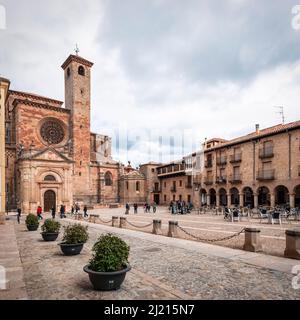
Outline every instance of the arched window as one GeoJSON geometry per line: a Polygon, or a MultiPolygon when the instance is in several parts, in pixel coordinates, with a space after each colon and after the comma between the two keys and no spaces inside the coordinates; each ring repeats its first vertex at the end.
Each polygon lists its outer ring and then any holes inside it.
{"type": "Polygon", "coordinates": [[[78,70],[78,74],[82,76],[85,76],[85,70],[83,66],[79,66],[78,70]]]}
{"type": "Polygon", "coordinates": [[[47,175],[44,179],[44,181],[52,182],[56,181],[56,178],[52,175],[47,175]]]}
{"type": "Polygon", "coordinates": [[[140,190],[140,182],[136,182],[136,191],[139,192],[140,190]]]}
{"type": "Polygon", "coordinates": [[[112,174],[109,172],[108,171],[105,175],[105,186],[112,186],[113,184],[112,178],[112,174]]]}

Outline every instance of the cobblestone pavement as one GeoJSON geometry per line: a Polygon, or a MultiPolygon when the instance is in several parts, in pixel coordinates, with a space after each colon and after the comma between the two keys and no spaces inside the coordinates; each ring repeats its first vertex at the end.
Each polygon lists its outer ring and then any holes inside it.
{"type": "MultiPolygon", "coordinates": [[[[56,243],[47,243],[42,241],[39,232],[26,232],[24,225],[15,225],[18,245],[24,273],[24,278],[29,299],[49,299],[53,300],[70,299],[100,299],[125,300],[144,299],[148,300],[177,299],[294,299],[300,299],[300,290],[293,290],[291,284],[293,275],[289,272],[283,272],[276,268],[267,268],[243,262],[237,257],[243,253],[236,250],[178,239],[172,239],[129,230],[118,229],[100,225],[89,224],[90,238],[81,255],[74,257],[64,257],[56,243]],[[130,262],[133,269],[128,275],[122,287],[119,291],[108,293],[96,292],[92,290],[88,277],[82,270],[83,266],[87,264],[91,256],[91,249],[93,244],[100,235],[108,232],[115,233],[124,239],[131,247],[130,262]],[[225,258],[228,251],[232,257],[236,253],[237,258],[225,258]],[[215,251],[221,252],[221,256],[213,255],[215,251]],[[202,247],[208,253],[203,253],[202,247]]],[[[254,254],[255,259],[261,259],[267,265],[273,265],[267,256],[254,254]]],[[[274,257],[280,261],[291,261],[288,259],[278,258],[274,257]]],[[[66,219],[64,223],[74,223],[66,219]]]]}
{"type": "MultiPolygon", "coordinates": [[[[157,213],[145,214],[142,208],[139,209],[138,215],[134,215],[132,211],[130,215],[126,216],[129,221],[141,226],[146,225],[154,219],[162,219],[162,230],[164,235],[167,235],[169,221],[178,221],[180,225],[190,233],[196,236],[207,239],[219,239],[231,235],[240,231],[246,227],[258,227],[261,231],[261,237],[264,253],[271,255],[279,256],[283,257],[286,243],[285,234],[286,229],[300,228],[300,221],[291,221],[287,223],[286,221],[281,225],[273,225],[269,224],[264,221],[261,223],[257,217],[250,219],[245,217],[239,222],[231,222],[225,221],[222,215],[208,214],[202,215],[198,215],[194,213],[189,215],[171,215],[165,207],[159,207],[157,213]]],[[[121,208],[119,209],[104,209],[94,210],[89,213],[94,214],[99,214],[102,219],[108,221],[113,216],[125,216],[125,209],[121,208]]],[[[231,240],[215,242],[218,245],[233,248],[242,249],[244,242],[244,234],[231,240]]],[[[195,240],[180,231],[178,237],[185,239],[195,240]]],[[[141,231],[151,233],[152,227],[139,229],[141,231]]],[[[135,230],[139,230],[127,224],[126,228],[135,230]]]]}

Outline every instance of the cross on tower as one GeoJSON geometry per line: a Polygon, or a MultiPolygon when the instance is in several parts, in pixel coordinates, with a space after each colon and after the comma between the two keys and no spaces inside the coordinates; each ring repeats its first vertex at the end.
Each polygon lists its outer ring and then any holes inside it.
{"type": "Polygon", "coordinates": [[[77,44],[76,45],[75,52],[77,56],[78,56],[78,55],[80,51],[77,44]]]}

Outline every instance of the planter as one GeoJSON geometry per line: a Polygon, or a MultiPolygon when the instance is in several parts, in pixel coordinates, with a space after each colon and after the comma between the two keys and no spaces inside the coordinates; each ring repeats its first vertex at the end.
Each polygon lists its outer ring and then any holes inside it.
{"type": "Polygon", "coordinates": [[[126,275],[131,269],[129,265],[124,269],[120,271],[116,272],[97,272],[90,270],[88,265],[84,267],[84,272],[88,273],[89,275],[90,280],[93,286],[96,291],[109,291],[121,289],[120,288],[125,279],[126,275]]]}
{"type": "Polygon", "coordinates": [[[81,252],[83,248],[84,244],[65,244],[61,243],[60,246],[63,253],[67,256],[72,256],[79,255],[81,252]]]}
{"type": "Polygon", "coordinates": [[[59,233],[41,233],[42,237],[43,237],[44,241],[49,242],[51,242],[56,241],[59,235],[59,233]]]}
{"type": "Polygon", "coordinates": [[[26,224],[28,231],[37,231],[39,226],[40,225],[27,225],[26,224]]]}

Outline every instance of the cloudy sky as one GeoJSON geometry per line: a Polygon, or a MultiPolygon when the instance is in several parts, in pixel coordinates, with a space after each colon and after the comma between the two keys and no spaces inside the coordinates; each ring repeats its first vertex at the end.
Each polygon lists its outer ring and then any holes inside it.
{"type": "Polygon", "coordinates": [[[299,3],[295,0],[185,0],[64,0],[28,0],[24,1],[10,0],[0,0],[6,11],[6,30],[0,30],[0,74],[11,79],[13,89],[32,92],[63,100],[64,96],[63,74],[60,65],[79,43],[80,55],[94,62],[92,81],[92,131],[113,136],[115,158],[124,162],[130,160],[136,165],[150,160],[166,162],[198,149],[205,138],[220,137],[228,139],[253,131],[257,122],[263,127],[275,125],[282,121],[275,106],[283,106],[287,122],[300,120],[300,30],[292,27],[292,8],[299,3]]]}

